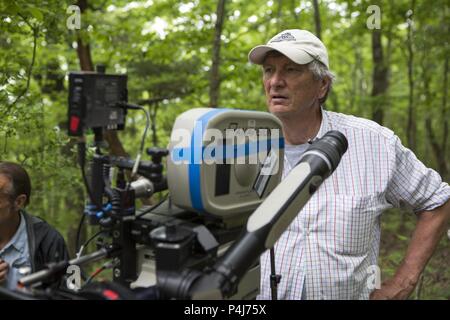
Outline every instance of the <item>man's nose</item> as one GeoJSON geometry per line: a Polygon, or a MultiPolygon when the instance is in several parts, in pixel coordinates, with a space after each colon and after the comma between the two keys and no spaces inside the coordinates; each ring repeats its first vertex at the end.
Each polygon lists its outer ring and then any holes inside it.
{"type": "Polygon", "coordinates": [[[274,87],[281,87],[285,85],[285,81],[283,76],[281,72],[279,71],[277,71],[273,73],[271,78],[270,79],[270,85],[274,87]]]}

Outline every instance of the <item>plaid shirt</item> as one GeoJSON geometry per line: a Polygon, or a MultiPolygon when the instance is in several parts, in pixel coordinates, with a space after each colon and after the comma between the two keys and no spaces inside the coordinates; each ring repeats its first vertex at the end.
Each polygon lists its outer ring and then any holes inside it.
{"type": "MultiPolygon", "coordinates": [[[[402,145],[399,138],[390,130],[372,121],[348,115],[322,110],[322,123],[317,138],[321,137],[330,130],[338,130],[346,136],[349,146],[337,169],[322,185],[296,217],[275,245],[275,259],[276,273],[282,275],[278,290],[278,299],[368,299],[371,291],[368,282],[378,258],[380,238],[380,223],[381,213],[386,209],[394,207],[410,208],[416,213],[426,210],[431,210],[444,204],[450,197],[450,186],[444,183],[437,172],[424,166],[411,151],[402,145]]],[[[271,299],[270,280],[270,255],[268,250],[261,257],[261,291],[258,299],[271,299]]],[[[287,175],[292,168],[286,160],[283,175],[287,175]]]]}

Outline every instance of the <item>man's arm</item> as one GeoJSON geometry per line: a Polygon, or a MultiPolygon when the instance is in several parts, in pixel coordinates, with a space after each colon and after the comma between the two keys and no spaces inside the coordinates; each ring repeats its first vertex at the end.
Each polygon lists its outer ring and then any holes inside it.
{"type": "Polygon", "coordinates": [[[407,299],[414,289],[427,263],[431,257],[445,230],[450,219],[450,199],[445,204],[431,211],[424,211],[418,214],[418,221],[404,259],[393,277],[382,284],[381,288],[372,292],[370,299],[407,299]]]}

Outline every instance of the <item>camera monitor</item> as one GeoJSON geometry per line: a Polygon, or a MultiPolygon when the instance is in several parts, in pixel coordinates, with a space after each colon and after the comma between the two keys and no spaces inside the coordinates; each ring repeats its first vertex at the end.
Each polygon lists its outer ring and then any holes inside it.
{"type": "Polygon", "coordinates": [[[69,127],[68,132],[70,136],[82,136],[86,129],[95,128],[102,128],[118,130],[122,130],[125,125],[126,110],[120,107],[119,103],[127,102],[127,75],[114,75],[91,72],[69,72],[69,108],[68,112],[69,122],[69,127]]]}

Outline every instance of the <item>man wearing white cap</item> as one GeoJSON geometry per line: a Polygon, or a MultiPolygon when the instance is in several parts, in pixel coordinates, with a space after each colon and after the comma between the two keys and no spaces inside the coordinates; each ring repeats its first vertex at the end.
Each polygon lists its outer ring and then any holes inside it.
{"type": "MultiPolygon", "coordinates": [[[[267,44],[254,47],[249,54],[249,61],[263,66],[263,82],[269,111],[278,117],[283,123],[283,134],[286,142],[283,177],[287,175],[308,146],[308,142],[321,137],[329,130],[340,130],[347,138],[349,146],[337,169],[323,184],[297,216],[275,245],[275,271],[282,276],[278,288],[278,299],[406,299],[411,293],[441,237],[450,218],[450,186],[441,179],[437,172],[424,166],[409,149],[405,148],[394,132],[369,120],[324,110],[323,106],[335,77],[330,70],[326,46],[308,30],[284,30],[272,38],[267,44]],[[418,216],[417,224],[404,259],[393,277],[379,285],[378,280],[380,276],[377,266],[380,238],[380,219],[382,211],[394,207],[409,208],[418,216]]],[[[270,277],[271,273],[269,252],[261,256],[261,286],[260,299],[271,299],[270,277]]]]}

